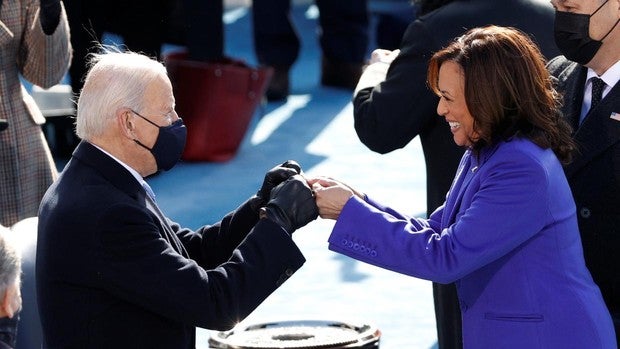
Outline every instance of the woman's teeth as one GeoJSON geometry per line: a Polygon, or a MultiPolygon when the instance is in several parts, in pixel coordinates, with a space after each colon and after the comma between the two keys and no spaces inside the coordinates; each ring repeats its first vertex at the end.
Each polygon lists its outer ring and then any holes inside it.
{"type": "Polygon", "coordinates": [[[452,130],[456,129],[460,127],[460,123],[458,122],[449,122],[449,125],[452,130]]]}

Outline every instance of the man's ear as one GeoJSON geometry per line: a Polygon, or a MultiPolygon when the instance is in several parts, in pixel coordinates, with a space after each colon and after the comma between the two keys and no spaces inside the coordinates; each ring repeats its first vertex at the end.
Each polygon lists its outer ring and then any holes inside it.
{"type": "Polygon", "coordinates": [[[134,139],[136,138],[134,133],[135,127],[134,119],[131,114],[131,111],[127,108],[119,108],[116,112],[115,117],[120,130],[127,138],[134,139]]]}
{"type": "Polygon", "coordinates": [[[11,318],[21,309],[22,303],[21,293],[18,281],[8,286],[1,303],[2,309],[5,314],[10,318],[11,318]]]}

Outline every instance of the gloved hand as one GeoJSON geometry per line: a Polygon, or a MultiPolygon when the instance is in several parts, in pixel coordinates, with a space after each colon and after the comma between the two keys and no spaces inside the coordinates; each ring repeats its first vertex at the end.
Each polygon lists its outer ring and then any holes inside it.
{"type": "Polygon", "coordinates": [[[40,11],[39,15],[41,24],[43,31],[47,36],[53,34],[60,21],[61,9],[60,0],[40,0],[40,11]]]}
{"type": "Polygon", "coordinates": [[[257,193],[257,197],[262,201],[260,206],[264,206],[270,199],[272,189],[289,178],[290,177],[301,173],[301,168],[299,164],[293,160],[289,160],[273,168],[266,173],[262,186],[257,193]]]}
{"type": "Polygon", "coordinates": [[[271,193],[271,199],[264,208],[261,209],[263,214],[269,219],[279,225],[290,234],[307,224],[318,217],[318,209],[312,191],[303,177],[299,175],[295,175],[278,185],[271,193]]]}

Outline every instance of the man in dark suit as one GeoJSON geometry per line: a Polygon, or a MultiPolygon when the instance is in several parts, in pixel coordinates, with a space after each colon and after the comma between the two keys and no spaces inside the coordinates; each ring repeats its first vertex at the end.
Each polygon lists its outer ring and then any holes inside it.
{"type": "MultiPolygon", "coordinates": [[[[372,54],[371,63],[365,70],[356,88],[353,101],[355,129],[361,141],[371,150],[381,153],[387,153],[405,146],[419,134],[425,158],[427,183],[427,215],[431,213],[443,203],[463,152],[447,135],[450,131],[447,123],[437,115],[436,108],[439,100],[426,85],[427,63],[433,53],[470,28],[491,24],[516,27],[531,35],[546,57],[553,57],[559,53],[553,39],[553,9],[548,2],[533,0],[515,0],[498,2],[494,0],[419,0],[419,18],[409,25],[402,39],[400,51],[377,50],[372,54]]],[[[461,315],[454,284],[442,285],[433,283],[439,348],[461,348],[461,315]]]]}
{"type": "Polygon", "coordinates": [[[598,0],[566,1],[553,0],[553,4],[556,9],[555,34],[556,42],[563,55],[550,60],[548,67],[551,73],[558,78],[558,90],[564,94],[563,114],[573,124],[574,130],[573,136],[578,146],[573,162],[564,168],[577,206],[578,221],[587,265],[602,293],[614,321],[617,339],[620,345],[620,255],[618,251],[620,245],[620,148],[620,51],[620,0],[598,0]]]}
{"type": "Polygon", "coordinates": [[[78,102],[77,133],[82,140],[60,177],[50,188],[42,201],[39,214],[36,279],[37,293],[45,348],[195,348],[195,326],[226,331],[244,318],[299,268],[306,261],[290,237],[293,232],[318,216],[312,193],[295,162],[287,162],[269,171],[258,193],[214,225],[191,231],[173,222],[158,208],[154,195],[143,178],[161,170],[169,170],[178,160],[185,144],[186,128],[174,110],[174,98],[170,81],[162,64],[141,54],[108,52],[95,57],[78,102]]]}
{"type": "MultiPolygon", "coordinates": [[[[320,45],[322,50],[321,67],[321,85],[340,88],[353,89],[362,71],[369,39],[367,0],[314,0],[320,13],[319,20],[320,25],[319,36],[320,45]]],[[[260,64],[274,67],[274,73],[266,92],[266,96],[269,101],[285,101],[289,93],[289,72],[300,52],[301,46],[300,38],[295,29],[291,16],[291,0],[252,0],[253,35],[257,60],[260,64]]]]}

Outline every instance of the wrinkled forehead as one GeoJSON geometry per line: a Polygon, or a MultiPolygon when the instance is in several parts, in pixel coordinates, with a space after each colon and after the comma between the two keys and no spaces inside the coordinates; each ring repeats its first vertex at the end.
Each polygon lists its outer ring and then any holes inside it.
{"type": "Polygon", "coordinates": [[[174,98],[172,86],[170,80],[166,74],[159,74],[153,78],[151,82],[147,85],[144,96],[146,101],[150,103],[153,103],[163,108],[174,107],[175,100],[174,98]]]}

